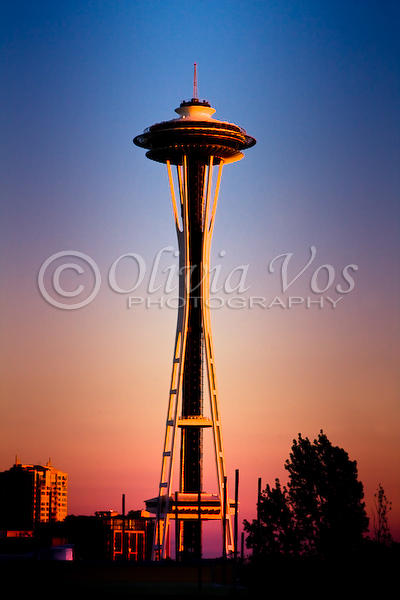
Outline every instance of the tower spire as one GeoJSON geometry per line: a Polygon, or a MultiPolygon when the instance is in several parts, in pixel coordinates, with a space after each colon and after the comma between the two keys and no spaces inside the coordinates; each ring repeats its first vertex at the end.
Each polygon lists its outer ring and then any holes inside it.
{"type": "Polygon", "coordinates": [[[198,100],[198,95],[197,76],[197,63],[194,63],[194,68],[193,87],[193,99],[198,100]]]}

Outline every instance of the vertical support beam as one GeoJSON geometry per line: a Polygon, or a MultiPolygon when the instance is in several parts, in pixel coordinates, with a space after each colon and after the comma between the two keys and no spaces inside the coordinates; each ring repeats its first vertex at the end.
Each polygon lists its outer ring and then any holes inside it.
{"type": "Polygon", "coordinates": [[[166,547],[165,552],[165,557],[163,554],[163,558],[170,558],[170,529],[168,526],[166,529],[166,538],[165,543],[166,547]]]}
{"type": "Polygon", "coordinates": [[[261,510],[261,498],[262,480],[260,476],[258,479],[257,500],[257,545],[256,543],[257,553],[261,552],[260,551],[261,541],[261,518],[260,514],[261,510]]]}
{"type": "Polygon", "coordinates": [[[182,229],[179,222],[179,217],[177,208],[175,191],[174,186],[173,178],[171,170],[171,165],[169,160],[166,161],[166,162],[168,174],[170,189],[172,203],[175,222],[176,227],[178,231],[182,231],[182,229]]]}
{"type": "MultiPolygon", "coordinates": [[[[197,500],[198,506],[198,520],[201,525],[201,490],[198,490],[198,496],[197,500]]],[[[202,556],[202,550],[201,535],[200,537],[199,550],[199,554],[198,559],[201,560],[202,556]]]]}
{"type": "Polygon", "coordinates": [[[125,539],[125,495],[123,492],[122,497],[122,526],[121,541],[121,545],[122,555],[123,559],[126,559],[127,555],[127,545],[125,539]]]}
{"type": "Polygon", "coordinates": [[[161,508],[161,496],[160,494],[160,499],[158,503],[157,517],[156,526],[156,542],[157,546],[154,558],[154,560],[160,560],[161,558],[161,531],[162,527],[161,508]]]}
{"type": "MultiPolygon", "coordinates": [[[[202,590],[202,544],[201,535],[200,538],[199,544],[198,569],[198,589],[200,593],[202,590]]],[[[198,493],[198,517],[200,525],[201,525],[201,490],[199,490],[198,493]]]]}
{"type": "Polygon", "coordinates": [[[213,205],[210,222],[209,226],[210,240],[211,242],[211,235],[212,237],[215,222],[215,218],[218,199],[221,179],[223,166],[224,164],[222,160],[220,160],[216,185],[214,196],[213,205]]]}
{"type": "Polygon", "coordinates": [[[180,534],[179,514],[178,503],[178,493],[176,490],[175,495],[175,558],[177,563],[179,560],[180,534]]]}
{"type": "Polygon", "coordinates": [[[238,551],[238,510],[239,478],[239,469],[235,469],[235,504],[234,527],[234,558],[235,562],[237,561],[238,551]]]}
{"type": "Polygon", "coordinates": [[[227,557],[227,547],[226,536],[227,526],[226,528],[227,520],[227,476],[224,476],[223,485],[223,558],[226,559],[227,557]]]}

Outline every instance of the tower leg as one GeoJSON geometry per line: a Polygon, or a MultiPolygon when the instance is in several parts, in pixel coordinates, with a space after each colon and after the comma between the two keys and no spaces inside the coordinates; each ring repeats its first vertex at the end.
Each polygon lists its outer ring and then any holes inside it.
{"type": "Polygon", "coordinates": [[[178,411],[181,395],[187,336],[188,308],[188,296],[190,271],[186,267],[189,263],[189,234],[187,182],[187,166],[186,157],[184,157],[183,176],[180,172],[179,184],[182,218],[182,226],[180,226],[169,161],[167,164],[171,187],[171,194],[178,240],[180,268],[181,275],[179,281],[179,297],[184,301],[179,303],[177,326],[174,349],[171,379],[162,460],[158,497],[158,503],[152,550],[152,560],[158,560],[166,558],[167,552],[167,537],[169,525],[169,502],[173,473],[176,431],[177,425],[178,411]]]}

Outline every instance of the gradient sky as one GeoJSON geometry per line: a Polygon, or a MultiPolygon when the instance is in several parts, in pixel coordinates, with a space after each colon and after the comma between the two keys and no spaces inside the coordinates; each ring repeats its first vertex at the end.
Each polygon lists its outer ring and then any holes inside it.
{"type": "MultiPolygon", "coordinates": [[[[1,256],[3,291],[1,299],[2,343],[0,469],[9,468],[17,452],[23,462],[40,463],[48,459],[70,475],[69,513],[82,514],[120,506],[121,492],[127,493],[127,508],[143,508],[143,500],[157,494],[176,314],[171,308],[127,308],[127,294],[117,294],[107,286],[108,269],[121,254],[136,253],[144,258],[148,271],[136,296],[158,297],[147,292],[149,269],[156,253],[165,246],[177,247],[165,170],[132,144],[132,138],[154,122],[172,118],[179,102],[192,96],[192,63],[198,62],[199,94],[217,109],[215,117],[242,125],[258,141],[242,161],[224,169],[213,243],[213,264],[220,263],[223,274],[239,264],[249,264],[245,297],[262,296],[269,302],[275,297],[336,298],[335,285],[346,286],[340,271],[348,264],[357,264],[354,289],[335,307],[303,306],[214,310],[212,316],[227,468],[232,484],[235,467],[241,470],[241,518],[254,518],[258,476],[264,483],[286,475],[282,465],[298,432],[314,438],[321,428],[357,462],[370,515],[375,488],[380,481],[393,504],[390,526],[400,540],[399,421],[399,130],[399,4],[391,1],[211,1],[25,2],[16,0],[1,3],[1,160],[2,212],[1,256]],[[98,264],[103,281],[96,300],[80,310],[60,310],[43,301],[37,286],[38,269],[46,258],[64,249],[86,253],[98,264]],[[308,260],[311,245],[318,251],[313,263],[285,294],[280,288],[279,260],[274,273],[268,273],[268,263],[279,254],[293,252],[288,272],[292,278],[308,260]],[[322,264],[333,265],[336,279],[328,291],[318,295],[310,289],[311,275],[322,264]]],[[[134,261],[124,260],[119,271],[120,284],[128,287],[135,279],[134,261]]],[[[66,288],[92,284],[90,276],[70,274],[62,280],[66,288]]],[[[212,468],[206,478],[208,491],[215,491],[212,468]]],[[[164,267],[178,262],[171,254],[161,260],[164,267]]],[[[208,542],[209,554],[219,545],[208,542]]],[[[322,287],[326,269],[320,273],[322,287]]]]}

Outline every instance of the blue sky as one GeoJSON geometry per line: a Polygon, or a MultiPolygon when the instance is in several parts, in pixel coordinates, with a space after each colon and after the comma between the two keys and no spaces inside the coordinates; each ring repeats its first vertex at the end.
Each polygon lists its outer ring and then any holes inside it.
{"type": "MultiPolygon", "coordinates": [[[[36,262],[53,248],[78,246],[103,254],[133,250],[153,254],[153,238],[175,243],[173,228],[166,228],[171,211],[160,166],[150,163],[132,143],[132,137],[152,123],[174,117],[174,108],[192,93],[192,64],[198,62],[200,96],[208,99],[217,110],[216,117],[241,124],[258,140],[243,162],[225,170],[220,207],[223,223],[215,250],[226,249],[232,263],[253,261],[255,272],[263,272],[266,255],[294,249],[303,252],[313,243],[326,255],[356,261],[368,254],[369,263],[397,252],[398,224],[399,95],[398,36],[399,9],[396,2],[202,2],[14,2],[2,4],[2,122],[5,211],[10,223],[3,238],[6,249],[15,244],[14,253],[29,246],[29,254],[36,262]]],[[[379,262],[376,277],[385,276],[379,262]]]]}

